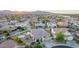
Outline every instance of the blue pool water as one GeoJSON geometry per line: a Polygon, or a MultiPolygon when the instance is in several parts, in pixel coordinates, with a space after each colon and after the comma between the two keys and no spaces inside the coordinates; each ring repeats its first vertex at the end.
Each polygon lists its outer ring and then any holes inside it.
{"type": "Polygon", "coordinates": [[[57,46],[53,46],[52,48],[73,48],[73,47],[61,45],[57,46]]]}

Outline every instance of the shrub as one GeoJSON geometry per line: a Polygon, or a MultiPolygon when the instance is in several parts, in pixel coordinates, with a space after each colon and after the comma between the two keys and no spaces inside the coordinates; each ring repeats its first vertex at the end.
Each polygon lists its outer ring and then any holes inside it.
{"type": "Polygon", "coordinates": [[[29,47],[33,48],[43,48],[44,46],[44,45],[36,42],[37,43],[35,43],[29,47]]]}
{"type": "Polygon", "coordinates": [[[17,37],[13,37],[12,39],[16,41],[18,43],[22,45],[26,45],[26,43],[21,40],[21,39],[17,37]]]}

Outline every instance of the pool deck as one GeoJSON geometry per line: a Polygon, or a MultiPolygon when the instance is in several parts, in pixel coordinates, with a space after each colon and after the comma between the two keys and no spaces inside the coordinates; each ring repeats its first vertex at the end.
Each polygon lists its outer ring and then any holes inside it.
{"type": "Polygon", "coordinates": [[[74,41],[67,41],[67,43],[66,44],[62,43],[58,43],[53,40],[48,41],[50,40],[43,42],[44,45],[45,43],[46,48],[50,48],[55,46],[64,45],[62,46],[67,46],[75,48],[79,48],[79,45],[74,41]]]}

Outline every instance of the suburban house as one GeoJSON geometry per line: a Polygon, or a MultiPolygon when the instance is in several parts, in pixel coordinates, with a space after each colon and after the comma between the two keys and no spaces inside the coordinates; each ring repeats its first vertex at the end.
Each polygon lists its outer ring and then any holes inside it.
{"type": "Polygon", "coordinates": [[[11,25],[15,25],[18,21],[16,20],[12,20],[8,23],[11,25]]]}
{"type": "Polygon", "coordinates": [[[79,31],[76,31],[75,33],[78,38],[79,36],[79,31]]]}
{"type": "Polygon", "coordinates": [[[6,39],[6,37],[4,35],[0,34],[0,41],[2,41],[6,39]]]}
{"type": "Polygon", "coordinates": [[[68,26],[68,22],[63,21],[59,21],[58,23],[57,21],[57,26],[60,27],[67,27],[68,26]]]}
{"type": "Polygon", "coordinates": [[[73,20],[72,19],[69,23],[69,27],[73,30],[79,30],[79,21],[73,20]]]}
{"type": "Polygon", "coordinates": [[[56,23],[48,22],[47,24],[48,28],[56,28],[57,26],[57,24],[56,23]]]}
{"type": "Polygon", "coordinates": [[[16,31],[11,31],[10,34],[11,36],[15,36],[20,35],[20,32],[16,31]]]}
{"type": "Polygon", "coordinates": [[[69,30],[68,28],[54,28],[55,33],[63,32],[63,33],[69,30]]]}
{"type": "Polygon", "coordinates": [[[71,33],[67,31],[65,33],[64,31],[65,40],[73,40],[73,37],[71,33]]]}
{"type": "Polygon", "coordinates": [[[29,28],[29,22],[27,21],[23,22],[19,22],[15,24],[16,27],[20,27],[18,26],[23,27],[27,27],[28,26],[29,28]]]}
{"type": "Polygon", "coordinates": [[[32,40],[32,37],[30,35],[26,35],[22,34],[24,35],[18,35],[17,37],[21,39],[21,40],[27,44],[29,44],[35,40],[32,40]]]}
{"type": "Polygon", "coordinates": [[[58,22],[57,21],[56,19],[49,19],[49,22],[54,23],[58,22]]]}
{"type": "Polygon", "coordinates": [[[0,48],[17,48],[15,47],[19,46],[21,45],[17,45],[19,44],[13,40],[8,40],[4,41],[4,42],[0,44],[0,48]]]}
{"type": "Polygon", "coordinates": [[[0,19],[0,23],[7,22],[7,20],[5,19],[0,19]]]}
{"type": "Polygon", "coordinates": [[[36,23],[35,26],[37,28],[45,28],[45,24],[40,22],[41,23],[36,23]]]}
{"type": "Polygon", "coordinates": [[[37,41],[35,40],[40,40],[44,37],[47,37],[48,35],[48,34],[44,29],[40,28],[38,29],[32,29],[32,32],[31,32],[34,40],[37,41]]]}
{"type": "Polygon", "coordinates": [[[21,34],[21,35],[16,36],[22,40],[22,41],[25,40],[26,40],[26,36],[21,34]]]}
{"type": "Polygon", "coordinates": [[[38,23],[38,20],[36,19],[31,19],[30,23],[31,21],[31,25],[33,23],[38,23]]]}
{"type": "Polygon", "coordinates": [[[7,22],[3,22],[5,23],[0,23],[0,30],[9,30],[9,26],[7,22]]]}

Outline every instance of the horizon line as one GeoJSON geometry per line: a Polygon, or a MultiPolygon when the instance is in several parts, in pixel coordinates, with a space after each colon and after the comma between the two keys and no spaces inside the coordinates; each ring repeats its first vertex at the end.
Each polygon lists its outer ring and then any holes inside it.
{"type": "Polygon", "coordinates": [[[0,10],[1,11],[11,11],[24,12],[29,12],[38,11],[42,11],[54,13],[63,14],[79,14],[79,10],[10,10],[4,9],[6,10],[0,10]]]}

